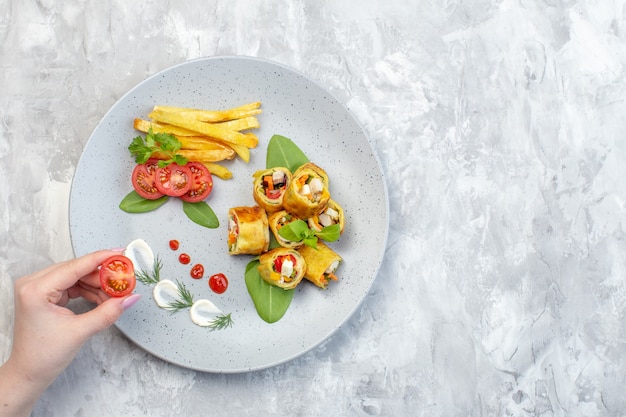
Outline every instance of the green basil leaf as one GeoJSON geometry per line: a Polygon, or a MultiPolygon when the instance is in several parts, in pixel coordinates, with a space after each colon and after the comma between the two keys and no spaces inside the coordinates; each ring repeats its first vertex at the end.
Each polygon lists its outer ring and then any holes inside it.
{"type": "Polygon", "coordinates": [[[194,203],[187,202],[183,201],[183,210],[189,219],[198,224],[208,228],[215,228],[219,227],[219,221],[217,217],[212,209],[206,202],[202,201],[194,203]]]}
{"type": "Polygon", "coordinates": [[[182,155],[176,154],[173,159],[173,162],[180,166],[183,166],[187,164],[188,163],[188,159],[182,155]]]}
{"type": "Polygon", "coordinates": [[[280,135],[273,135],[268,144],[266,159],[266,168],[285,167],[293,172],[302,165],[310,161],[307,157],[292,140],[280,135]]]}
{"type": "Polygon", "coordinates": [[[317,244],[318,238],[315,236],[311,236],[303,239],[304,244],[311,247],[315,249],[317,249],[317,244]]]}
{"type": "Polygon", "coordinates": [[[133,190],[127,195],[123,199],[119,204],[119,208],[124,211],[130,213],[143,213],[155,210],[162,205],[168,200],[168,196],[163,196],[157,199],[153,200],[146,199],[140,196],[137,192],[133,190]]]}
{"type": "Polygon", "coordinates": [[[288,309],[292,300],[294,293],[293,289],[287,290],[268,284],[260,275],[257,268],[259,264],[259,260],[253,260],[246,265],[245,276],[245,280],[247,289],[252,299],[258,314],[261,318],[268,323],[272,323],[276,322],[282,318],[288,309]]]}
{"type": "Polygon", "coordinates": [[[289,241],[293,242],[297,242],[301,241],[303,237],[287,224],[282,227],[278,230],[278,234],[283,238],[289,241]]]}
{"type": "Polygon", "coordinates": [[[340,224],[334,224],[334,225],[323,227],[321,231],[314,233],[317,237],[328,242],[334,242],[339,238],[340,234],[340,224]]]}

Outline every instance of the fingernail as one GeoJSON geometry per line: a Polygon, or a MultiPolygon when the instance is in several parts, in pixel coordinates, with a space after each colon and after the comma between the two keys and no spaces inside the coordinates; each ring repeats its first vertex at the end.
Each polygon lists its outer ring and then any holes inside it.
{"type": "Polygon", "coordinates": [[[126,248],[124,247],[115,247],[117,248],[112,248],[109,250],[117,252],[121,252],[125,251],[126,248]]]}
{"type": "Polygon", "coordinates": [[[123,300],[121,304],[124,310],[126,310],[131,307],[141,298],[141,294],[137,293],[136,293],[129,296],[123,300]]]}

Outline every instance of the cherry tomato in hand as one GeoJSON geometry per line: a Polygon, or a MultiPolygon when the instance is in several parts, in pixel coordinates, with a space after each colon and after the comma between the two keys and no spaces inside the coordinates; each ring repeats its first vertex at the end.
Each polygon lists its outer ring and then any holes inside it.
{"type": "Polygon", "coordinates": [[[155,185],[158,190],[165,195],[173,197],[179,197],[185,194],[190,190],[192,177],[191,170],[186,166],[181,166],[175,163],[172,163],[164,167],[160,167],[156,169],[155,185]]]}
{"type": "Polygon", "coordinates": [[[204,164],[197,162],[188,162],[186,166],[190,169],[192,175],[191,184],[189,191],[181,197],[182,200],[190,203],[198,202],[206,199],[212,191],[213,185],[212,175],[208,169],[204,164]]]}
{"type": "Polygon", "coordinates": [[[151,200],[161,198],[164,194],[157,189],[156,184],[156,173],[158,166],[158,159],[150,159],[145,163],[136,165],[132,174],[132,185],[136,192],[143,198],[151,200]]]}
{"type": "Polygon", "coordinates": [[[132,262],[130,259],[122,255],[115,255],[106,259],[101,265],[99,272],[100,283],[103,291],[110,296],[115,297],[122,297],[131,293],[134,289],[136,285],[136,279],[132,262]]]}

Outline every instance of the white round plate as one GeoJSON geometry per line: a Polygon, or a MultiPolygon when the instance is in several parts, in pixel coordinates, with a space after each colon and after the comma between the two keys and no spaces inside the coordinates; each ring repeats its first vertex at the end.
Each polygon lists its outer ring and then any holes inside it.
{"type": "Polygon", "coordinates": [[[196,299],[207,298],[225,313],[231,313],[234,323],[230,328],[213,331],[193,325],[187,311],[171,313],[157,307],[152,298],[151,288],[138,281],[136,290],[144,297],[115,324],[132,341],[157,357],[184,367],[207,372],[232,373],[263,369],[291,360],[316,347],[334,333],[359,307],[377,274],[384,255],[388,231],[389,206],[385,182],[379,162],[361,127],[348,110],[323,88],[305,76],[280,64],[256,58],[232,56],[196,59],[177,65],[151,76],[124,95],[107,113],[91,135],[77,166],[71,187],[69,217],[71,239],[75,255],[80,256],[96,250],[124,246],[136,238],[144,238],[164,264],[162,277],[183,282],[196,299]],[[227,252],[227,212],[230,207],[255,205],[252,195],[252,173],[264,168],[268,141],[275,133],[293,140],[309,159],[324,168],[329,175],[331,196],[343,206],[347,220],[344,235],[330,246],[345,259],[338,271],[339,280],[323,291],[305,280],[298,287],[288,310],[282,319],[270,325],[258,316],[244,281],[244,270],[252,256],[229,256],[227,252]],[[258,116],[261,127],[253,131],[259,137],[259,146],[251,151],[251,161],[246,164],[238,158],[226,164],[233,173],[231,180],[214,179],[214,190],[206,201],[220,219],[220,228],[210,230],[188,220],[178,199],[171,199],[156,211],[132,215],[119,209],[119,203],[132,189],[130,178],[135,163],[127,148],[138,132],[133,129],[133,118],[145,118],[155,105],[217,109],[225,109],[261,100],[263,113],[258,116]],[[190,266],[178,263],[178,255],[183,252],[190,254],[193,263],[203,263],[206,271],[204,280],[193,280],[189,274],[190,266]],[[219,271],[229,278],[229,289],[220,295],[211,292],[206,278],[219,271]],[[167,244],[172,239],[180,240],[180,249],[174,253],[167,244]]]}

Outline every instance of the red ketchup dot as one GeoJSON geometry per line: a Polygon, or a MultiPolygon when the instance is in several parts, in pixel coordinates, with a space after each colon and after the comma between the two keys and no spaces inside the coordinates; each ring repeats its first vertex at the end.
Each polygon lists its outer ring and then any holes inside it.
{"type": "Polygon", "coordinates": [[[169,241],[169,245],[170,249],[174,250],[175,252],[178,249],[180,244],[178,240],[177,240],[174,239],[169,241]]]}
{"type": "Polygon", "coordinates": [[[189,255],[185,253],[181,253],[179,257],[179,262],[186,265],[190,263],[191,261],[191,259],[189,255]]]}
{"type": "Polygon", "coordinates": [[[218,294],[221,294],[225,292],[228,286],[228,280],[223,273],[219,273],[212,275],[209,279],[209,286],[211,290],[218,294]]]}
{"type": "Polygon", "coordinates": [[[202,264],[195,264],[192,268],[190,273],[191,277],[195,279],[199,279],[203,277],[204,275],[204,268],[202,264]]]}

